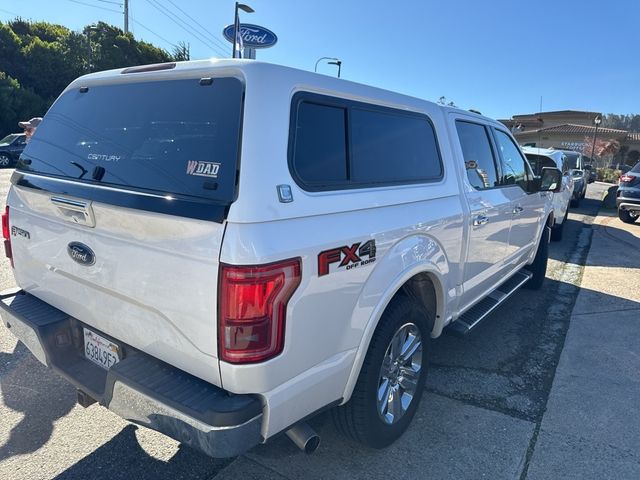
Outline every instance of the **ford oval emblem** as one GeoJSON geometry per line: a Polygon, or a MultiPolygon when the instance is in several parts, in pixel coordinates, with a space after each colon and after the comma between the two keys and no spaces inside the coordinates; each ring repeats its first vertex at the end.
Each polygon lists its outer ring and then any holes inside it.
{"type": "Polygon", "coordinates": [[[93,251],[87,246],[79,242],[72,242],[68,244],[67,251],[70,257],[76,262],[84,266],[92,266],[95,262],[95,255],[93,251]]]}
{"type": "MultiPolygon", "coordinates": [[[[274,46],[277,42],[277,37],[275,33],[261,26],[250,24],[240,24],[239,28],[243,46],[246,47],[250,47],[255,49],[260,48],[268,48],[274,46]]],[[[234,24],[225,27],[223,31],[223,35],[229,42],[233,43],[233,38],[234,24]]]]}

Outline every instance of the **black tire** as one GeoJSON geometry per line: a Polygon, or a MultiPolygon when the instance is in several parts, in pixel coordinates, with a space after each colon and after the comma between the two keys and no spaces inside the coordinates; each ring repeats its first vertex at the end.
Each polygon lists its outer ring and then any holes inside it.
{"type": "Polygon", "coordinates": [[[635,216],[626,210],[618,208],[618,216],[621,221],[628,224],[633,224],[637,220],[638,216],[635,216]]]}
{"type": "Polygon", "coordinates": [[[587,190],[586,185],[581,195],[581,199],[584,199],[586,196],[586,188],[587,190]]]}
{"type": "Polygon", "coordinates": [[[533,275],[529,281],[524,284],[524,288],[536,290],[540,289],[545,279],[548,257],[548,248],[551,231],[550,227],[545,226],[533,263],[526,267],[533,275]]]}
{"type": "Polygon", "coordinates": [[[570,202],[570,206],[575,208],[579,207],[581,197],[579,196],[575,198],[572,198],[570,202]]]}
{"type": "Polygon", "coordinates": [[[550,237],[551,241],[561,241],[563,237],[563,233],[564,227],[566,223],[568,215],[568,209],[567,207],[563,221],[560,225],[556,224],[552,227],[550,237]]]}
{"type": "Polygon", "coordinates": [[[434,317],[433,311],[427,313],[408,297],[402,294],[395,297],[387,307],[373,336],[351,398],[348,403],[332,410],[333,420],[338,430],[348,438],[373,448],[383,448],[388,446],[400,437],[408,427],[416,411],[423,393],[426,376],[430,334],[434,317]],[[380,384],[383,362],[387,356],[391,341],[397,332],[409,322],[417,326],[421,336],[422,343],[421,366],[412,400],[405,412],[395,423],[386,423],[378,412],[378,401],[377,396],[380,384]]]}

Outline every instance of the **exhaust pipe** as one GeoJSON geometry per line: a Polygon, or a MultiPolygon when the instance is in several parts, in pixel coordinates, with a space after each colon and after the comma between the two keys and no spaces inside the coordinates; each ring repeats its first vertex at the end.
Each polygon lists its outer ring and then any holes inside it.
{"type": "Polygon", "coordinates": [[[303,451],[307,454],[311,454],[317,449],[320,444],[320,436],[306,423],[299,423],[288,429],[285,433],[299,449],[303,451]]]}

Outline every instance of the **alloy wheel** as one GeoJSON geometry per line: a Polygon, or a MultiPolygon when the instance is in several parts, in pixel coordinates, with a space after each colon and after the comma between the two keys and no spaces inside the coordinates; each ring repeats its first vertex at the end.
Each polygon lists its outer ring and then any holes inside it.
{"type": "Polygon", "coordinates": [[[416,394],[416,390],[422,367],[423,347],[422,338],[418,326],[413,323],[406,323],[397,330],[391,340],[384,355],[379,377],[377,395],[377,410],[379,415],[386,424],[394,424],[402,418],[409,408],[416,394]]]}

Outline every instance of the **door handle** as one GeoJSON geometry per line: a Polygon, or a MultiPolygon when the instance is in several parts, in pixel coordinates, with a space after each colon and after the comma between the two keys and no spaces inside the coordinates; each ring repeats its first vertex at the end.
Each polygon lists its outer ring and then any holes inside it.
{"type": "Polygon", "coordinates": [[[486,215],[481,215],[483,214],[476,216],[473,221],[473,225],[476,226],[478,226],[483,225],[488,223],[489,219],[486,215]]]}
{"type": "Polygon", "coordinates": [[[515,206],[512,213],[515,215],[517,215],[523,212],[524,208],[518,205],[519,206],[515,206]]]}

